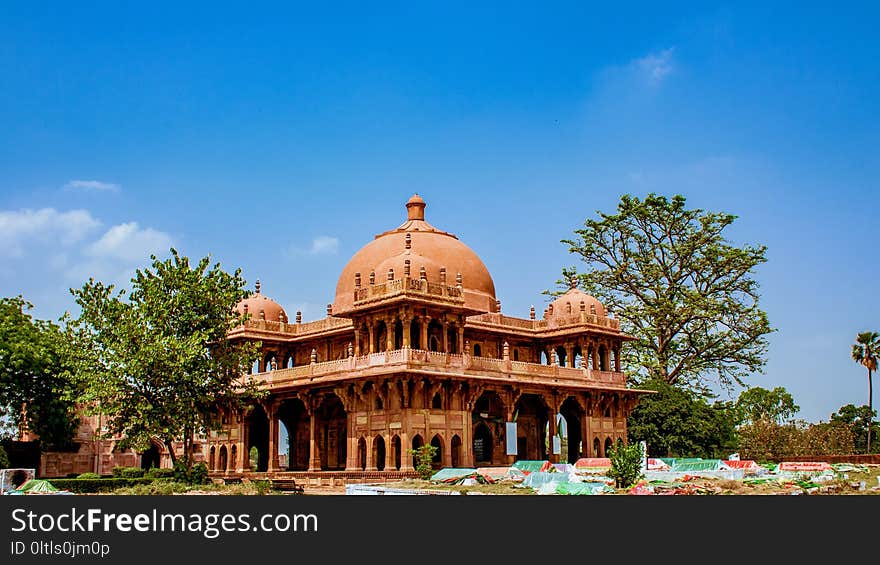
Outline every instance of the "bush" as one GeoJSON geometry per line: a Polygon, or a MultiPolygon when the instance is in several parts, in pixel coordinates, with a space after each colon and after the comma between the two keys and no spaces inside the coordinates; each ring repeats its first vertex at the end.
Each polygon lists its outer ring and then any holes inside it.
{"type": "Polygon", "coordinates": [[[136,478],[120,478],[81,479],[49,479],[50,484],[61,490],[67,490],[79,494],[109,492],[122,487],[127,487],[139,484],[149,484],[153,482],[153,479],[136,478]]]}
{"type": "Polygon", "coordinates": [[[419,474],[421,478],[425,480],[429,479],[434,473],[432,462],[437,453],[437,448],[429,444],[426,444],[416,449],[409,449],[409,453],[413,456],[415,469],[419,474]]]}
{"type": "Polygon", "coordinates": [[[166,495],[172,495],[186,492],[192,489],[191,485],[168,480],[161,480],[145,483],[140,483],[119,488],[113,491],[113,494],[124,495],[139,495],[143,496],[166,495]]]}
{"type": "Polygon", "coordinates": [[[619,438],[617,444],[610,449],[609,454],[611,462],[611,468],[607,474],[610,478],[614,479],[618,488],[628,488],[633,485],[641,478],[642,460],[642,449],[640,444],[636,443],[625,445],[619,438]]]}
{"type": "Polygon", "coordinates": [[[175,470],[170,468],[163,468],[153,467],[146,471],[144,475],[145,478],[162,479],[173,479],[175,474],[175,470]]]}
{"type": "Polygon", "coordinates": [[[8,456],[3,446],[0,446],[0,468],[8,468],[10,464],[8,456]]]}
{"type": "Polygon", "coordinates": [[[812,425],[802,421],[782,425],[770,420],[763,419],[741,427],[739,431],[739,453],[747,459],[778,461],[790,457],[836,455],[854,453],[854,437],[850,426],[835,422],[820,422],[812,425]]]}
{"type": "Polygon", "coordinates": [[[138,467],[114,467],[112,471],[113,478],[140,478],[144,477],[145,470],[138,467]]]}
{"type": "Polygon", "coordinates": [[[173,471],[174,480],[178,482],[196,485],[204,484],[208,482],[208,471],[207,466],[203,463],[194,464],[191,469],[187,469],[185,461],[178,461],[173,471]]]}
{"type": "Polygon", "coordinates": [[[76,478],[81,479],[100,479],[101,477],[99,474],[90,472],[86,472],[86,473],[79,474],[76,478]]]}

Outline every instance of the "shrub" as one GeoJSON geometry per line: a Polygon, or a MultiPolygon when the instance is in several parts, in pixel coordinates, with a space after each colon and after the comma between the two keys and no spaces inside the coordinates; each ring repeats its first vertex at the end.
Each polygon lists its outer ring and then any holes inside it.
{"type": "Polygon", "coordinates": [[[610,478],[614,479],[618,488],[627,488],[633,485],[641,478],[642,460],[642,449],[640,444],[636,443],[625,445],[622,440],[618,439],[617,444],[610,449],[609,454],[611,462],[611,467],[607,474],[610,478]]]}
{"type": "Polygon", "coordinates": [[[162,479],[173,479],[175,474],[175,470],[170,468],[163,468],[153,467],[146,471],[144,475],[145,478],[162,479]]]}
{"type": "Polygon", "coordinates": [[[178,461],[173,471],[174,480],[178,482],[197,485],[208,483],[208,471],[207,466],[203,463],[194,464],[191,469],[187,469],[185,461],[178,461]]]}
{"type": "Polygon", "coordinates": [[[92,493],[109,492],[122,487],[127,487],[139,484],[148,484],[153,482],[153,479],[135,478],[117,478],[81,479],[49,479],[49,482],[58,489],[65,490],[80,494],[92,493]]]}
{"type": "Polygon", "coordinates": [[[90,472],[85,472],[87,473],[82,473],[77,476],[76,478],[81,479],[100,479],[101,477],[99,474],[90,472]]]}
{"type": "Polygon", "coordinates": [[[409,449],[409,453],[413,456],[415,469],[419,474],[422,479],[426,480],[430,478],[434,473],[432,462],[437,453],[437,448],[429,444],[426,444],[416,449],[409,449]]]}
{"type": "Polygon", "coordinates": [[[0,468],[8,468],[10,464],[8,456],[3,446],[0,446],[0,468]]]}
{"type": "Polygon", "coordinates": [[[161,480],[147,483],[140,483],[115,489],[112,494],[125,495],[138,495],[142,496],[169,495],[177,494],[186,492],[194,488],[190,485],[169,480],[161,480]]]}
{"type": "Polygon", "coordinates": [[[144,477],[145,470],[138,467],[114,467],[112,471],[113,478],[140,478],[144,477]]]}

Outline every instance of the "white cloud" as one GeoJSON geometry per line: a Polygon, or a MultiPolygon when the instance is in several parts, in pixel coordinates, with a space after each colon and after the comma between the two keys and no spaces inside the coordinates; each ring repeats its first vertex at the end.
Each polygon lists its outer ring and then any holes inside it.
{"type": "Polygon", "coordinates": [[[108,192],[117,192],[122,188],[119,184],[93,180],[72,180],[64,185],[64,189],[75,190],[95,191],[108,192]]]}
{"type": "Polygon", "coordinates": [[[152,254],[161,254],[168,251],[172,244],[172,239],[168,234],[151,228],[140,228],[138,222],[129,222],[112,227],[86,249],[87,254],[96,257],[136,262],[142,262],[152,254]]]}
{"type": "Polygon", "coordinates": [[[674,66],[673,58],[674,48],[669,48],[661,51],[649,54],[634,61],[635,67],[653,84],[658,84],[664,80],[672,71],[674,66]]]}
{"type": "Polygon", "coordinates": [[[23,255],[25,246],[34,243],[50,243],[56,245],[69,246],[80,241],[89,233],[102,224],[86,210],[73,210],[66,212],[60,212],[51,207],[37,210],[25,209],[14,211],[0,211],[0,239],[3,243],[0,247],[0,256],[19,257],[23,255]]]}
{"type": "Polygon", "coordinates": [[[339,247],[339,239],[331,236],[319,236],[313,239],[309,253],[313,255],[324,254],[337,254],[339,247]]]}

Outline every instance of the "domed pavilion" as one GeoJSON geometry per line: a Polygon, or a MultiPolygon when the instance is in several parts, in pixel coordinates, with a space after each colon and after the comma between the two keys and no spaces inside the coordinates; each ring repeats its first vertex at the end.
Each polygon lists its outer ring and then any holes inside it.
{"type": "Polygon", "coordinates": [[[582,457],[603,457],[616,439],[626,439],[626,419],[642,391],[627,388],[620,366],[620,348],[629,338],[597,299],[573,286],[549,304],[539,319],[533,306],[527,319],[502,314],[493,279],[479,255],[453,234],[436,228],[426,220],[426,202],[416,194],[406,204],[406,221],[396,228],[381,233],[355,253],[341,273],[325,318],[305,323],[299,311],[291,322],[280,304],[261,294],[261,286],[237,308],[247,319],[228,339],[258,341],[262,350],[251,375],[269,395],[247,410],[222,412],[223,429],[208,436],[205,457],[215,478],[256,474],[328,484],[367,480],[394,479],[414,475],[410,449],[429,443],[437,448],[435,467],[471,467],[509,465],[518,459],[573,462],[582,457]],[[565,426],[564,443],[556,439],[559,425],[565,426]]]}

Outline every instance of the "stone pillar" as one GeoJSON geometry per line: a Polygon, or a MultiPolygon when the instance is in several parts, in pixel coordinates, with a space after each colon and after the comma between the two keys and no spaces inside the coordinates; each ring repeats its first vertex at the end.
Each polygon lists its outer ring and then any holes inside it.
{"type": "Polygon", "coordinates": [[[375,329],[371,320],[368,324],[368,339],[369,337],[368,351],[370,354],[375,353],[375,329]]]}
{"type": "Polygon", "coordinates": [[[394,333],[395,335],[395,325],[394,320],[391,316],[385,319],[386,329],[386,351],[390,351],[394,350],[395,344],[394,333]]]}
{"type": "Polygon", "coordinates": [[[459,349],[459,354],[465,353],[464,346],[464,322],[462,319],[457,325],[457,345],[459,349]]]}
{"type": "Polygon", "coordinates": [[[405,431],[401,431],[399,435],[401,442],[401,471],[414,471],[413,461],[413,457],[408,450],[411,448],[409,436],[405,431]]]}
{"type": "Polygon", "coordinates": [[[366,466],[365,471],[377,471],[375,463],[373,460],[373,446],[374,438],[367,436],[366,439],[366,466]]]}
{"type": "Polygon", "coordinates": [[[267,405],[267,414],[269,425],[269,439],[268,446],[269,452],[267,472],[272,473],[279,471],[279,456],[278,452],[279,434],[279,424],[276,413],[277,405],[276,401],[270,401],[267,405]]]}
{"type": "Polygon", "coordinates": [[[401,315],[402,333],[403,331],[402,340],[402,346],[405,348],[409,348],[411,344],[410,343],[410,336],[411,316],[407,315],[401,315]]]}
{"type": "Polygon", "coordinates": [[[448,334],[448,329],[449,325],[448,321],[444,318],[442,324],[443,330],[443,334],[442,338],[443,338],[442,344],[443,352],[445,353],[449,353],[448,334]]]}
{"type": "Polygon", "coordinates": [[[430,350],[428,339],[428,327],[430,318],[427,316],[421,316],[420,319],[420,348],[424,350],[430,350]]]}
{"type": "Polygon", "coordinates": [[[391,439],[391,434],[384,434],[383,437],[385,441],[385,449],[386,453],[384,471],[396,471],[395,462],[394,451],[391,439]]]}
{"type": "Polygon", "coordinates": [[[614,371],[618,372],[622,371],[621,370],[620,349],[619,348],[615,350],[615,354],[614,371]]]}
{"type": "Polygon", "coordinates": [[[317,408],[313,408],[310,417],[310,446],[309,471],[321,471],[320,455],[318,441],[317,421],[316,412],[317,408]]]}
{"type": "Polygon", "coordinates": [[[354,331],[354,355],[357,356],[363,355],[360,350],[360,345],[361,339],[360,330],[356,328],[354,331]]]}
{"type": "Polygon", "coordinates": [[[598,371],[600,369],[600,365],[598,355],[599,351],[598,346],[594,343],[591,347],[591,353],[593,369],[598,371]]]}

